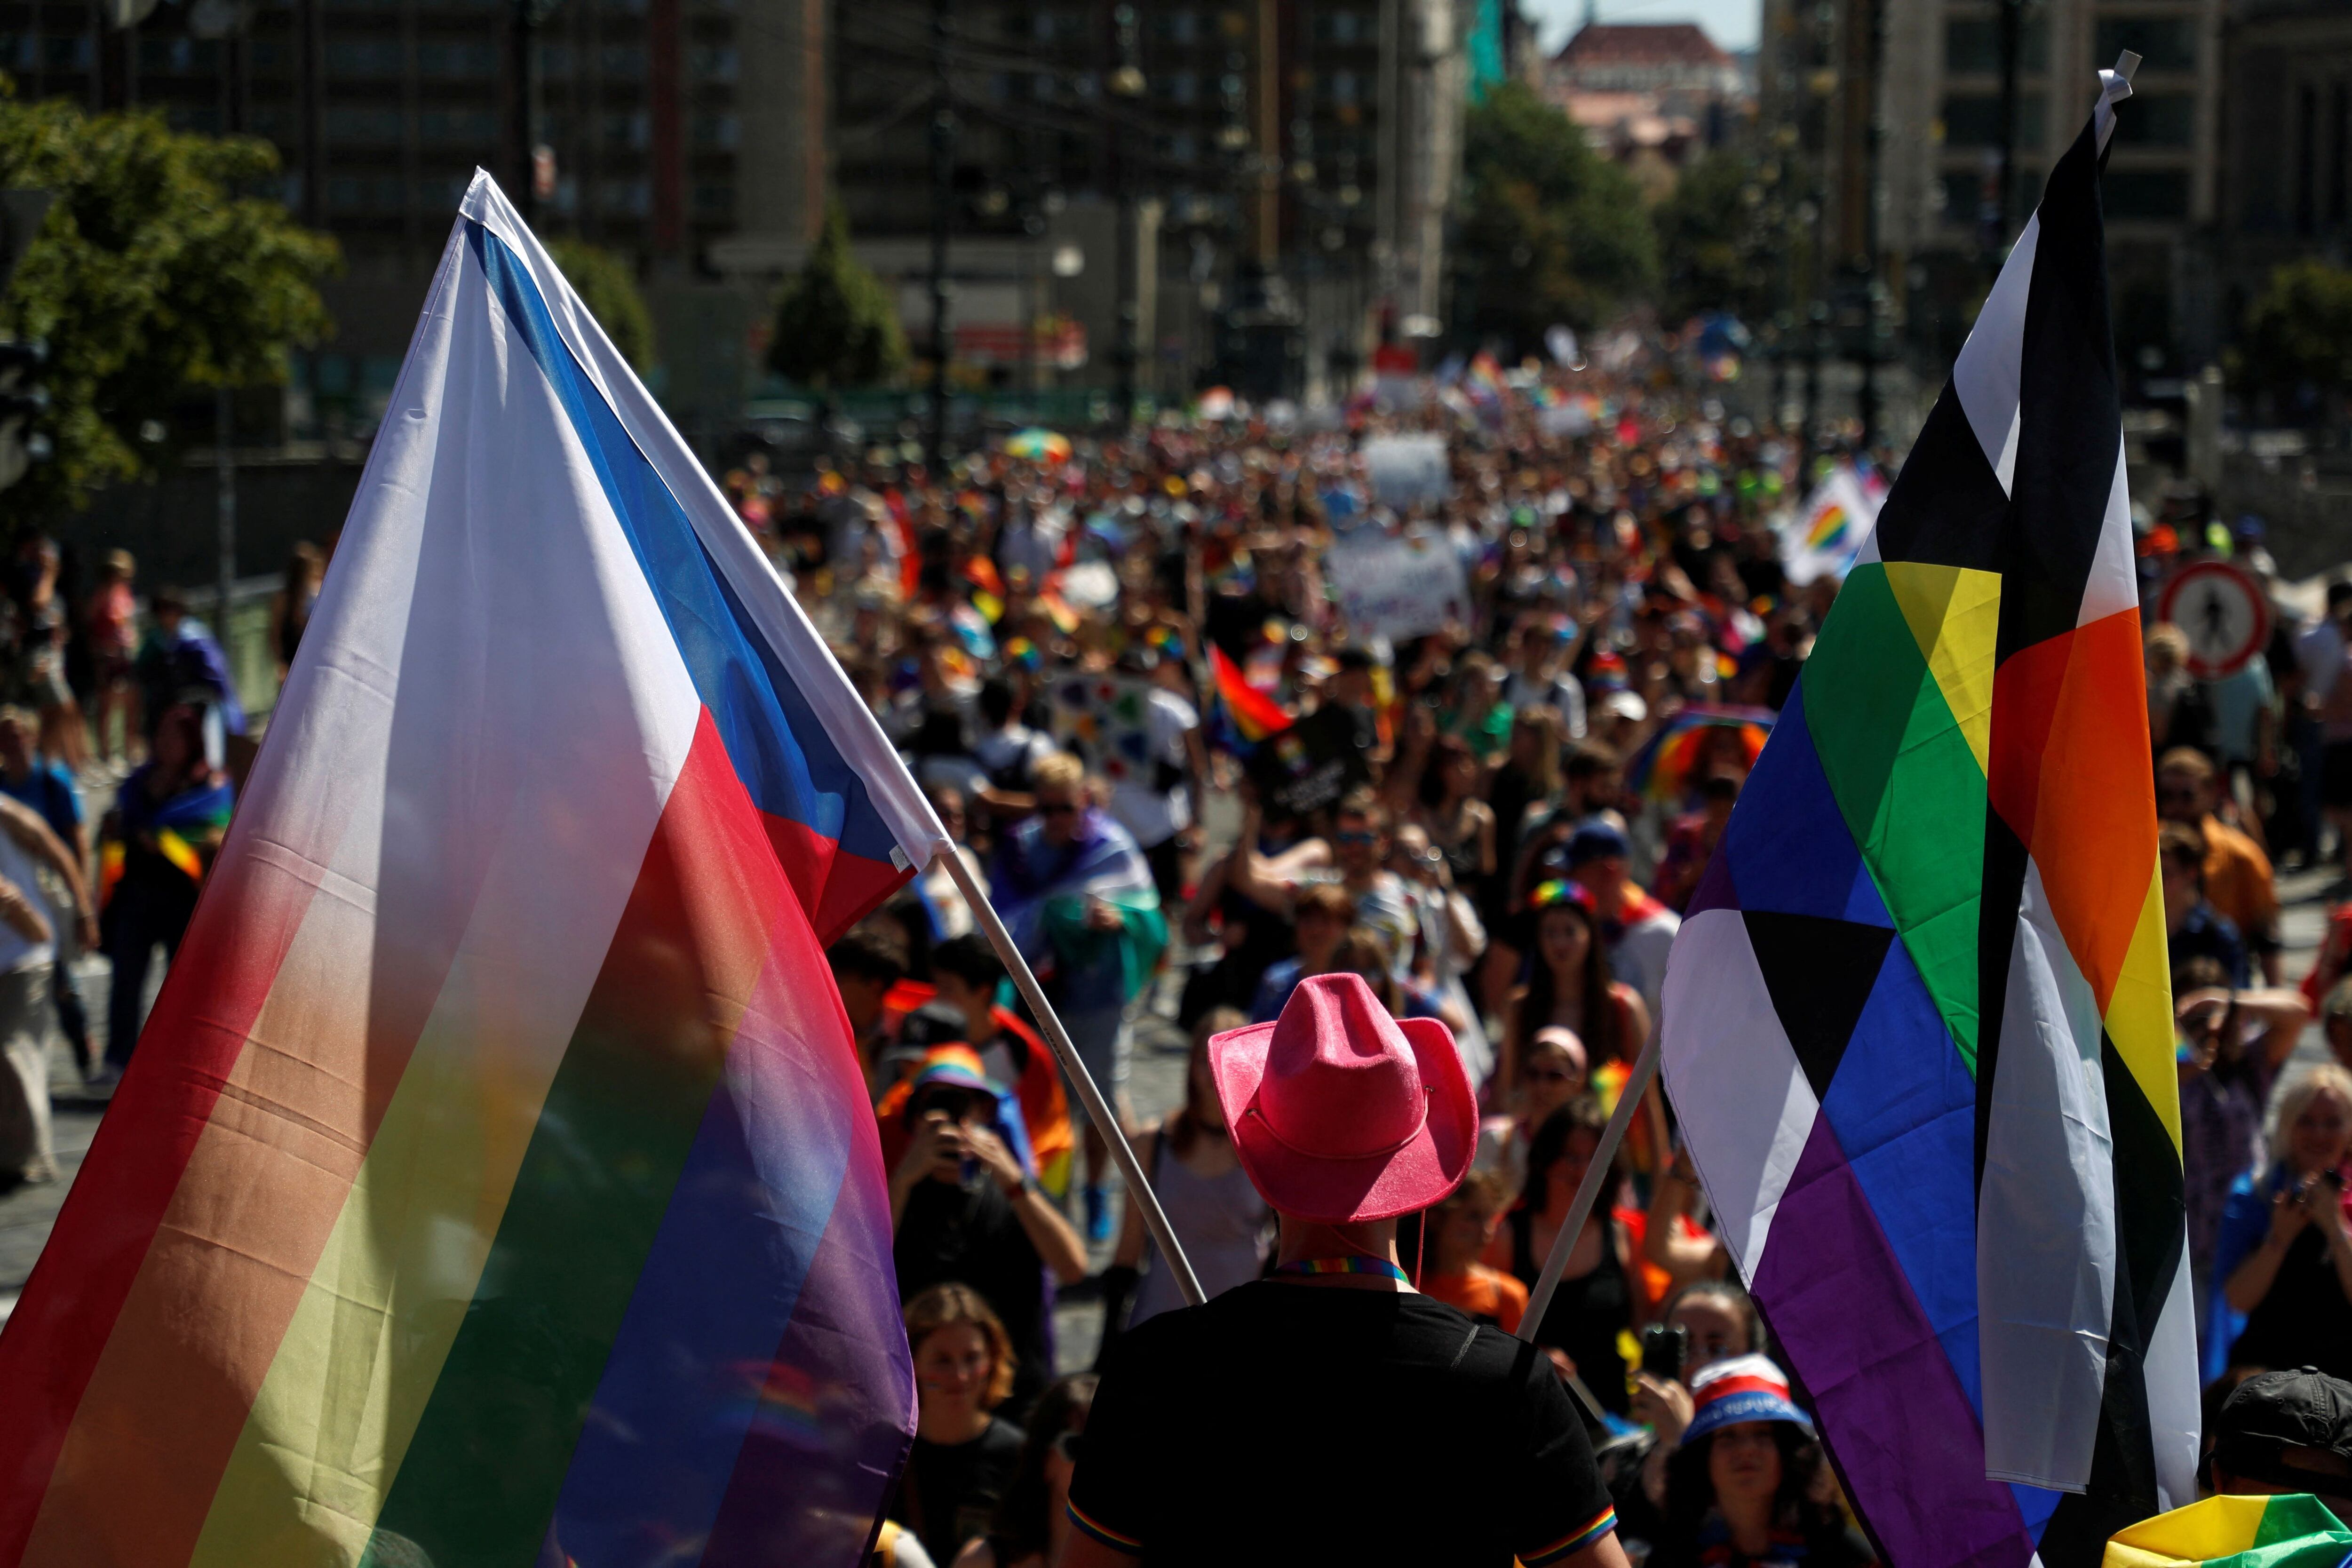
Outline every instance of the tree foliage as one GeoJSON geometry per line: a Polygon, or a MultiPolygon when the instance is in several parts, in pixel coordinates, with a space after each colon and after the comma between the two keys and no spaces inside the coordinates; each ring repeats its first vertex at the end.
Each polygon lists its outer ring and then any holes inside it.
{"type": "Polygon", "coordinates": [[[1750,160],[1725,148],[1705,153],[1685,169],[1672,194],[1654,211],[1662,270],[1662,308],[1670,321],[1680,321],[1700,311],[1727,310],[1753,321],[1769,314],[1774,303],[1774,281],[1780,270],[1780,247],[1791,238],[1786,232],[1776,233],[1772,219],[1777,209],[1767,201],[1750,160]]]}
{"type": "Polygon", "coordinates": [[[1504,335],[1529,346],[1554,322],[1586,330],[1600,324],[1622,303],[1650,292],[1658,274],[1656,241],[1636,184],[1625,170],[1595,152],[1580,128],[1523,82],[1507,82],[1496,88],[1465,115],[1465,201],[1461,226],[1454,326],[1471,335],[1504,335]]]}
{"type": "Polygon", "coordinates": [[[2254,385],[2294,400],[2306,390],[2336,405],[2352,376],[2352,271],[2312,258],[2280,266],[2247,310],[2242,349],[2245,368],[2254,385]]]}
{"type": "Polygon", "coordinates": [[[561,237],[548,240],[545,247],[568,282],[629,364],[641,375],[652,369],[656,342],[652,318],[639,289],[634,265],[618,253],[575,239],[561,237]]]}
{"type": "Polygon", "coordinates": [[[31,423],[49,437],[54,455],[0,496],[0,520],[35,519],[85,502],[92,487],[154,470],[171,449],[140,433],[164,423],[190,389],[266,385],[286,380],[289,348],[319,341],[331,325],[315,285],[340,264],[335,241],[295,225],[276,195],[277,153],[262,141],[173,132],[159,112],[89,116],[67,101],[18,102],[0,82],[0,184],[49,191],[55,199],[0,305],[0,330],[48,343],[50,406],[31,423]]]}
{"type": "Polygon", "coordinates": [[[853,256],[845,211],[836,200],[829,205],[822,232],[798,275],[785,287],[777,303],[769,356],[772,367],[791,381],[828,391],[887,381],[900,373],[908,362],[908,349],[895,306],[878,279],[853,256]]]}

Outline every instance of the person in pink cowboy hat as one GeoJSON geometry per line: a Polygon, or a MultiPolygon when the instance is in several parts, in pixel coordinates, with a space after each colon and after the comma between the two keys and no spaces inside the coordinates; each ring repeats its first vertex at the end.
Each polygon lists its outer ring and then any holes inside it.
{"type": "Polygon", "coordinates": [[[1339,972],[1302,980],[1276,1020],[1213,1037],[1210,1066],[1241,1166],[1281,1219],[1275,1273],[1131,1329],[1109,1355],[1068,1493],[1073,1534],[1062,1568],[1124,1568],[1128,1564],[1373,1564],[1625,1568],[1613,1512],[1580,1417],[1545,1354],[1416,1291],[1396,1249],[1396,1218],[1445,1197],[1469,1170],[1478,1136],[1475,1096],[1446,1026],[1435,1020],[1391,1018],[1360,975],[1339,972]]]}

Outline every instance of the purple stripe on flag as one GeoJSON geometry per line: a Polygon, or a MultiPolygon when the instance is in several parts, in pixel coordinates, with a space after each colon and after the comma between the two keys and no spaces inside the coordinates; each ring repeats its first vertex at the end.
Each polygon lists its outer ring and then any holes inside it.
{"type": "Polygon", "coordinates": [[[776,1363],[807,1370],[820,1399],[823,1437],[813,1441],[798,1410],[754,1424],[743,1439],[733,1476],[701,1559],[704,1568],[730,1568],[849,1560],[866,1544],[887,1490],[905,1460],[914,1420],[915,1393],[896,1300],[886,1182],[878,1156],[862,1144],[832,1223],[810,1268],[798,1310],[772,1354],[776,1363]],[[889,1291],[887,1302],[871,1300],[877,1281],[889,1291]]]}
{"type": "MultiPolygon", "coordinates": [[[[847,1024],[799,906],[785,899],[766,967],[730,1049],[726,1078],[708,1108],[613,1345],[558,1500],[551,1538],[575,1562],[601,1564],[688,1563],[719,1519],[740,1456],[779,1437],[790,1447],[793,1484],[771,1488],[755,1500],[761,1529],[837,1532],[847,1510],[862,1540],[891,1467],[874,1479],[867,1448],[896,1454],[911,1425],[911,1381],[901,1337],[885,1182],[847,1024]],[[858,1353],[808,1343],[802,1321],[838,1323],[858,1353]]],[[[851,1565],[858,1554],[854,1540],[834,1552],[809,1550],[772,1561],[851,1565]]]]}
{"type": "Polygon", "coordinates": [[[2034,1551],[2009,1488],[1986,1479],[1981,1432],[1965,1393],[1913,1293],[1826,1120],[1817,1120],[1775,1215],[1753,1287],[1828,1433],[1853,1500],[1893,1563],[1934,1562],[1950,1568],[2025,1568],[2034,1551]]]}

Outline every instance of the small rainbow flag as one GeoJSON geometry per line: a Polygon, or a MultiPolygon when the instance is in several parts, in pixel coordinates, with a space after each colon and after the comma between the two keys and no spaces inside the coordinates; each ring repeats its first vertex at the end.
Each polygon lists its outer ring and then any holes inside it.
{"type": "Polygon", "coordinates": [[[1213,646],[1208,652],[1217,697],[1242,739],[1252,745],[1289,728],[1294,719],[1273,698],[1249,684],[1240,670],[1222,649],[1213,646]]]}
{"type": "Polygon", "coordinates": [[[2105,1547],[2101,1568],[2338,1568],[2352,1559],[2352,1533],[2322,1502],[2310,1495],[2218,1496],[2146,1520],[2113,1535],[2105,1547]]]}

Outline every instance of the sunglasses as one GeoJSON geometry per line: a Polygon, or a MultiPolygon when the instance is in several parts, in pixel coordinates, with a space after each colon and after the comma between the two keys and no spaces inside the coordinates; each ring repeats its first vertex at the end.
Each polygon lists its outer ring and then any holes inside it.
{"type": "Polygon", "coordinates": [[[2194,787],[2158,787],[2158,799],[2166,802],[2193,803],[2199,798],[2200,791],[2194,787]]]}
{"type": "Polygon", "coordinates": [[[1057,1435],[1051,1442],[1052,1452],[1066,1462],[1076,1464],[1081,1457],[1083,1442],[1083,1433],[1074,1430],[1066,1430],[1057,1435]]]}
{"type": "Polygon", "coordinates": [[[1377,836],[1370,832],[1353,831],[1340,831],[1333,836],[1339,844],[1355,847],[1370,846],[1377,842],[1377,836]]]}
{"type": "Polygon", "coordinates": [[[1041,815],[1048,816],[1076,816],[1079,809],[1075,803],[1040,803],[1037,809],[1041,815]]]}
{"type": "Polygon", "coordinates": [[[1565,1071],[1557,1069],[1529,1069],[1522,1075],[1530,1082],[1563,1083],[1572,1081],[1573,1075],[1565,1071]]]}

